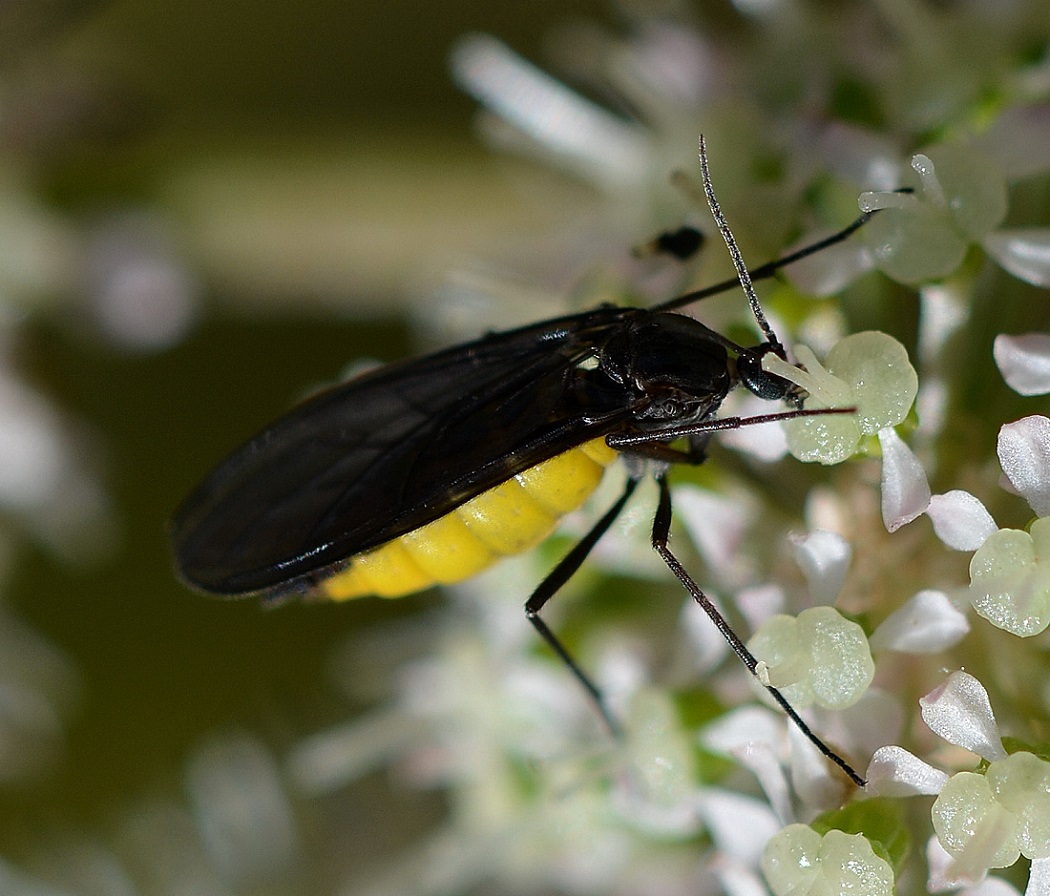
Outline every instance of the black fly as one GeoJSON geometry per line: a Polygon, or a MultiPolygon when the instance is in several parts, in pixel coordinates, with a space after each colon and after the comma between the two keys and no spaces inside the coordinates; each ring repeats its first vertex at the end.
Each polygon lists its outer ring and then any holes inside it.
{"type": "MultiPolygon", "coordinates": [[[[803,411],[799,387],[762,369],[764,355],[787,356],[762,312],[751,283],[847,237],[864,224],[867,214],[827,239],[748,272],[714,196],[702,137],[699,156],[708,203],[731,254],[739,276],[647,309],[606,306],[486,337],[427,356],[385,366],[316,395],[269,426],[222,462],[178,510],[170,526],[179,574],[187,584],[203,591],[228,596],[302,593],[337,599],[371,593],[394,595],[465,578],[504,554],[525,550],[548,533],[560,515],[583,502],[616,452],[648,463],[632,463],[624,492],[540,584],[525,604],[527,618],[588,691],[611,730],[617,727],[599,691],[538,614],[578,568],[627,503],[645,469],[656,478],[660,493],[651,536],[653,547],[753,674],[757,661],[668,547],[672,503],[666,473],[673,464],[701,464],[713,432],[752,424],[848,410],[803,411]],[[676,309],[742,285],[763,338],[756,346],[743,347],[676,309]],[[787,401],[790,410],[750,418],[714,417],[727,393],[740,385],[763,399],[787,401]]],[[[813,733],[777,689],[766,688],[804,735],[859,786],[865,783],[855,770],[813,733]]],[[[680,239],[660,251],[687,250],[680,239]]]]}

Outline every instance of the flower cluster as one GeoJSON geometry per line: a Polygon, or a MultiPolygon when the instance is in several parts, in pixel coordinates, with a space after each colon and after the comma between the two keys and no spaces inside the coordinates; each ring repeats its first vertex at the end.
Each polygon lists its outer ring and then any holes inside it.
{"type": "Polygon", "coordinates": [[[1014,745],[1009,753],[1001,739],[988,696],[978,680],[964,672],[956,672],[921,701],[923,719],[932,730],[948,742],[978,754],[986,764],[978,771],[962,771],[950,776],[899,747],[885,747],[876,752],[869,769],[869,792],[899,796],[938,794],[932,808],[932,824],[937,836],[929,842],[931,871],[930,890],[935,892],[960,886],[974,887],[983,881],[988,869],[1010,867],[1023,855],[1032,861],[1028,892],[1041,893],[1050,885],[1050,761],[1014,745]]]}
{"type": "MultiPolygon", "coordinates": [[[[991,764],[950,777],[922,760],[922,738],[913,753],[884,746],[906,731],[905,718],[915,707],[888,689],[912,692],[908,668],[919,682],[950,654],[963,658],[974,648],[966,606],[1007,631],[1028,636],[1044,629],[1050,606],[1050,543],[1041,519],[1025,529],[997,530],[975,488],[932,489],[927,470],[963,472],[947,446],[957,437],[958,395],[951,377],[960,334],[977,325],[976,304],[996,264],[1017,280],[1041,288],[1050,285],[1050,230],[1010,220],[1014,184],[1048,172],[1040,138],[1048,128],[1046,109],[1006,110],[982,126],[942,131],[907,153],[853,124],[836,123],[799,144],[784,143],[780,164],[800,179],[799,154],[811,148],[845,182],[859,187],[861,211],[875,212],[859,238],[793,265],[786,272],[795,292],[782,287],[768,301],[781,319],[795,321],[802,340],[789,363],[767,354],[763,365],[805,390],[807,408],[854,407],[856,414],[801,417],[785,425],[782,447],[798,459],[864,471],[852,481],[838,474],[838,495],[813,484],[807,503],[808,534],[797,538],[795,559],[808,587],[753,586],[762,555],[751,541],[765,524],[761,500],[740,490],[737,479],[706,474],[675,491],[679,513],[720,591],[730,589],[741,614],[757,631],[749,643],[761,682],[780,688],[818,731],[847,756],[873,754],[870,794],[847,820],[833,813],[844,794],[805,738],[753,705],[725,712],[700,728],[703,750],[731,755],[752,771],[783,829],[769,841],[759,866],[773,892],[879,893],[920,874],[902,815],[887,812],[885,801],[913,792],[940,794],[929,819],[926,882],[936,890],[965,886],[977,893],[987,869],[1007,867],[1023,855],[1033,860],[1030,893],[1041,891],[1043,766],[1040,749],[985,753],[961,732],[973,719],[939,727],[924,698],[923,718],[951,744],[974,749],[991,764]],[[882,332],[848,334],[850,315],[799,299],[799,292],[822,295],[853,288],[872,304],[878,299],[858,278],[872,270],[917,289],[916,374],[901,343],[882,332]],[[940,576],[911,561],[922,518],[930,520],[936,540],[924,549],[940,576]],[[890,541],[868,535],[870,482],[876,468],[881,520],[890,541]],[[974,551],[969,589],[950,574],[950,551],[974,551]],[[999,839],[961,833],[982,811],[999,839]]],[[[493,40],[465,42],[457,61],[460,76],[482,101],[526,140],[516,144],[554,159],[610,191],[637,188],[655,135],[610,116],[535,71],[493,40]],[[536,101],[517,107],[507,101],[514,81],[528,81],[536,101]],[[584,133],[605,135],[592,152],[584,133]]],[[[1008,480],[1038,514],[1045,514],[1050,465],[1044,418],[1032,417],[1002,426],[999,455],[1008,480]]],[[[1050,336],[998,336],[993,354],[1006,382],[1026,396],[1049,392],[1050,336]]],[[[673,769],[679,800],[690,765],[670,745],[682,742],[681,717],[662,715],[655,766],[635,753],[636,768],[673,769]]],[[[652,680],[648,662],[627,659],[620,648],[612,655],[632,672],[599,677],[617,701],[629,706],[652,680]]],[[[757,870],[731,843],[716,838],[721,883],[729,892],[744,892],[757,870]]],[[[725,646],[692,625],[687,605],[683,617],[699,667],[717,667],[725,646]]],[[[778,456],[775,437],[736,433],[724,440],[766,462],[778,456]]],[[[703,94],[696,100],[717,161],[719,107],[703,94]]],[[[615,533],[605,563],[622,570],[637,562],[637,552],[615,533]]],[[[740,699],[739,677],[724,669],[715,693],[740,699]]],[[[749,194],[729,165],[729,204],[749,194]]],[[[967,480],[981,483],[980,463],[964,469],[967,480]]],[[[839,185],[820,185],[828,205],[839,185]]],[[[632,74],[653,72],[621,47],[638,67],[632,74]]]]}
{"type": "MultiPolygon", "coordinates": [[[[873,756],[865,798],[855,797],[806,738],[753,696],[745,671],[724,662],[728,648],[688,601],[664,656],[596,616],[574,627],[571,643],[625,726],[625,744],[598,757],[587,749],[586,701],[573,698],[523,639],[514,614],[493,608],[487,595],[542,576],[553,555],[520,559],[456,590],[484,623],[480,639],[459,634],[404,683],[395,722],[384,715],[329,743],[321,736],[295,759],[299,775],[328,791],[376,764],[389,730],[400,733],[395,750],[419,770],[416,718],[442,732],[441,747],[422,762],[424,781],[453,795],[454,810],[428,849],[379,884],[375,892],[430,892],[419,877],[464,887],[492,878],[518,890],[545,886],[568,892],[702,891],[758,892],[760,875],[773,892],[888,893],[907,882],[940,890],[1016,892],[1005,880],[983,876],[1024,856],[1033,860],[1029,891],[1042,887],[1044,758],[1038,747],[1007,753],[989,731],[974,741],[972,713],[954,712],[936,694],[922,700],[922,716],[949,744],[975,751],[990,764],[951,776],[926,761],[937,749],[920,734],[906,749],[886,746],[910,731],[922,682],[948,664],[980,659],[967,610],[1035,632],[1046,604],[1043,527],[1000,536],[976,493],[988,489],[983,461],[966,466],[950,450],[958,435],[956,382],[993,352],[957,364],[958,339],[977,323],[975,305],[991,287],[1017,291],[994,266],[1032,287],[1050,286],[1050,231],[1011,222],[1014,184],[1048,172],[1036,136],[1049,128],[1046,108],[1002,113],[980,127],[963,119],[953,131],[921,128],[906,150],[851,122],[784,124],[775,150],[720,106],[712,70],[695,63],[717,57],[698,31],[651,22],[631,44],[591,32],[575,34],[613,83],[650,113],[648,130],[574,94],[491,38],[470,38],[456,52],[456,74],[488,110],[487,133],[515,148],[554,162],[611,198],[621,217],[598,228],[608,245],[608,224],[641,234],[671,218],[691,218],[697,182],[687,161],[673,181],[658,181],[671,164],[656,148],[694,139],[664,107],[644,105],[665,90],[680,98],[686,76],[696,76],[688,99],[710,142],[715,183],[731,221],[744,220],[746,256],[784,236],[765,215],[743,212],[755,200],[785,204],[785,184],[809,186],[819,216],[845,208],[838,196],[851,193],[873,216],[859,237],[793,265],[765,302],[779,331],[796,328],[790,363],[768,354],[763,364],[804,391],[806,408],[856,408],[854,414],[801,416],[785,425],[783,437],[748,426],[721,439],[742,452],[749,478],[706,467],[674,489],[677,514],[703,560],[712,602],[726,611],[726,595],[755,634],[749,642],[761,682],[781,689],[817,733],[845,757],[873,756]],[[916,333],[889,314],[881,326],[912,342],[912,351],[885,333],[851,325],[879,318],[856,302],[877,306],[902,293],[890,284],[880,293],[863,274],[870,271],[915,288],[916,333]],[[775,547],[774,509],[790,478],[805,505],[806,533],[794,538],[793,570],[775,547]],[[940,794],[922,832],[913,830],[897,801],[913,793],[940,794]],[[832,490],[813,473],[766,466],[784,453],[837,468],[832,490]],[[760,147],[777,154],[780,182],[749,183],[760,147]],[[976,551],[969,589],[951,566],[952,551],[976,551]],[[933,490],[952,470],[975,487],[933,490]],[[727,134],[751,152],[719,153],[727,134]],[[824,162],[834,182],[813,175],[811,158],[824,162]],[[843,292],[836,307],[805,297],[843,292]],[[749,771],[750,781],[723,763],[727,756],[749,771]],[[967,824],[984,817],[991,840],[967,824]],[[925,866],[911,842],[928,841],[925,866]],[[707,685],[696,684],[700,670],[718,672],[707,685]],[[359,752],[339,757],[335,746],[348,743],[359,752]],[[513,844],[494,858],[493,843],[513,844]]],[[[1007,478],[1038,513],[1050,475],[1040,424],[1022,421],[1005,426],[1007,478]]],[[[645,577],[650,591],[665,574],[646,551],[648,520],[643,509],[599,543],[592,559],[608,573],[645,577]]],[[[994,355],[1007,382],[1037,395],[1050,367],[1050,340],[1031,334],[997,339],[994,355]]],[[[644,297],[691,270],[620,259],[600,285],[644,297]]],[[[704,307],[697,312],[719,330],[740,327],[740,314],[704,307]]],[[[578,587],[617,591],[616,586],[586,581],[578,587]]],[[[948,754],[944,762],[963,768],[967,757],[948,754]]],[[[572,516],[569,535],[589,524],[572,516]]],[[[734,412],[760,413],[744,400],[734,412]]]]}

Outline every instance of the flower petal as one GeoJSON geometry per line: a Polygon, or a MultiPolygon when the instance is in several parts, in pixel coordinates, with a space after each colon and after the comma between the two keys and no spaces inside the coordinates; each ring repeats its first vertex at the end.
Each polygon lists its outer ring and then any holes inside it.
{"type": "MultiPolygon", "coordinates": [[[[694,674],[703,675],[715,668],[729,653],[730,647],[723,636],[703,612],[697,612],[698,608],[691,596],[684,601],[679,616],[678,629],[682,634],[687,646],[685,660],[694,674]]],[[[722,611],[720,600],[710,590],[706,590],[707,597],[722,611]]]]}
{"type": "Polygon", "coordinates": [[[1050,228],[1020,228],[998,230],[986,235],[981,242],[985,250],[1007,271],[1020,279],[1038,286],[1050,286],[1050,228]]]}
{"type": "MultiPolygon", "coordinates": [[[[871,269],[873,265],[871,254],[867,247],[858,241],[846,241],[804,258],[786,268],[786,276],[796,288],[804,294],[823,297],[833,295],[841,291],[861,274],[871,269]]],[[[792,249],[811,244],[830,234],[824,233],[809,234],[792,249]]]]}
{"type": "Polygon", "coordinates": [[[997,453],[1003,470],[1013,487],[1020,493],[1039,516],[1050,516],[1050,419],[1040,415],[1033,415],[1001,427],[997,443],[997,453]]]}
{"type": "Polygon", "coordinates": [[[1045,149],[1050,143],[1050,105],[1045,103],[1029,104],[1025,103],[1003,109],[983,132],[973,138],[973,144],[989,155],[998,165],[1004,176],[1010,180],[1019,180],[1047,172],[1048,161],[1045,149]]]}
{"type": "Polygon", "coordinates": [[[640,172],[647,170],[645,159],[649,149],[644,132],[590,101],[519,56],[499,40],[488,35],[474,34],[463,38],[452,52],[453,73],[462,88],[499,116],[553,154],[565,167],[603,186],[620,188],[638,178],[640,172]]]}
{"type": "Polygon", "coordinates": [[[978,883],[981,878],[975,881],[965,880],[957,880],[949,876],[950,872],[954,870],[952,857],[943,847],[937,837],[933,834],[927,842],[926,851],[926,858],[929,871],[927,886],[927,891],[931,893],[938,893],[956,890],[961,886],[978,883]]]}
{"type": "Polygon", "coordinates": [[[869,755],[885,744],[888,738],[900,738],[903,727],[904,707],[897,696],[870,686],[860,701],[843,711],[834,713],[833,719],[821,718],[821,732],[833,738],[837,744],[848,745],[851,753],[858,755],[869,755]]]}
{"type": "Polygon", "coordinates": [[[1002,759],[1006,755],[986,690],[975,677],[964,672],[958,671],[951,674],[944,683],[920,699],[921,714],[924,721],[932,731],[948,742],[968,749],[989,760],[1002,759]]]}
{"type": "Polygon", "coordinates": [[[805,806],[825,810],[841,805],[844,783],[841,776],[833,774],[833,767],[808,738],[800,732],[795,725],[788,725],[787,731],[790,748],[790,777],[793,788],[798,798],[805,806]]]}
{"type": "Polygon", "coordinates": [[[917,795],[933,795],[939,793],[949,778],[948,774],[929,765],[900,746],[892,745],[879,748],[872,757],[865,776],[867,781],[865,791],[871,795],[898,797],[917,795]]]}
{"type": "Polygon", "coordinates": [[[1014,336],[1003,334],[996,336],[993,347],[994,359],[1006,383],[1015,391],[1024,396],[1032,396],[1050,393],[1050,334],[1032,332],[1014,336]]]}
{"type": "Polygon", "coordinates": [[[704,788],[696,796],[695,807],[718,851],[747,866],[756,867],[768,840],[780,830],[782,825],[768,804],[763,800],[734,791],[715,788],[704,788]]]}
{"type": "Polygon", "coordinates": [[[988,876],[979,883],[959,892],[959,896],[1020,896],[1020,892],[1010,883],[999,877],[988,876]]]}
{"type": "Polygon", "coordinates": [[[994,521],[980,500],[968,492],[961,490],[953,490],[943,494],[931,496],[926,513],[930,518],[936,535],[948,547],[961,551],[976,551],[997,528],[994,521]]]}
{"type": "Polygon", "coordinates": [[[815,530],[805,535],[793,538],[795,559],[805,576],[814,600],[822,604],[831,604],[840,592],[852,558],[852,549],[849,543],[839,534],[825,530],[815,530]]]}
{"type": "Polygon", "coordinates": [[[676,517],[685,527],[691,539],[709,568],[725,580],[732,581],[732,571],[738,567],[740,562],[740,549],[744,532],[753,515],[753,509],[745,498],[737,495],[730,496],[684,483],[674,489],[674,502],[676,517]]]}
{"type": "Polygon", "coordinates": [[[882,475],[882,514],[887,530],[892,533],[925,512],[930,502],[931,493],[924,469],[916,456],[900,438],[891,426],[878,431],[878,438],[883,452],[882,475]]]}
{"type": "Polygon", "coordinates": [[[1044,858],[1031,861],[1028,885],[1025,891],[1025,896],[1050,896],[1050,858],[1044,858]]]}
{"type": "Polygon", "coordinates": [[[934,653],[948,648],[959,642],[970,630],[965,614],[955,606],[944,592],[933,590],[923,590],[916,594],[881,623],[871,637],[870,646],[876,652],[886,650],[907,653],[934,653]]]}
{"type": "Polygon", "coordinates": [[[772,746],[768,743],[752,743],[733,751],[732,755],[745,767],[751,770],[755,775],[763,792],[781,823],[786,824],[794,820],[794,810],[791,792],[785,772],[772,746]]]}

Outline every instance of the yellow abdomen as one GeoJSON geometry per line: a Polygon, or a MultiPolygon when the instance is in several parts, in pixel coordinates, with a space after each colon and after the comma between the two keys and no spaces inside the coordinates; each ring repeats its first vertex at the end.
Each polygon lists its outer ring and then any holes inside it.
{"type": "Polygon", "coordinates": [[[442,517],[350,559],[350,566],[318,584],[319,593],[335,601],[368,595],[399,597],[439,583],[446,584],[469,578],[502,557],[520,553],[543,541],[553,530],[561,516],[579,507],[595,490],[607,466],[617,454],[599,438],[529,468],[509,480],[473,498],[442,517]]]}

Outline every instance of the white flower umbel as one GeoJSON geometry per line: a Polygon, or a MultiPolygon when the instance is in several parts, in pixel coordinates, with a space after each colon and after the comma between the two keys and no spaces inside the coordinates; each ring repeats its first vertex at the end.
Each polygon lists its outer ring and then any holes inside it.
{"type": "Polygon", "coordinates": [[[856,407],[856,413],[803,417],[784,423],[790,453],[802,461],[836,464],[855,454],[864,438],[905,420],[917,392],[917,376],[902,345],[884,332],[868,331],[847,336],[832,348],[822,365],[808,347],[796,346],[795,355],[803,369],[789,364],[769,352],[763,359],[763,367],[805,389],[809,394],[804,404],[807,409],[856,407]]]}
{"type": "Polygon", "coordinates": [[[769,841],[762,858],[762,870],[775,896],[794,896],[798,894],[824,894],[842,896],[890,896],[894,891],[894,875],[889,863],[876,855],[867,839],[862,834],[850,834],[837,830],[828,831],[823,836],[806,825],[794,824],[783,829],[769,841]]]}
{"type": "Polygon", "coordinates": [[[776,687],[798,708],[814,704],[831,709],[843,709],[855,703],[870,685],[875,668],[862,628],[830,607],[813,607],[796,616],[778,615],[766,620],[748,643],[748,647],[760,661],[760,679],[776,687]]]}

